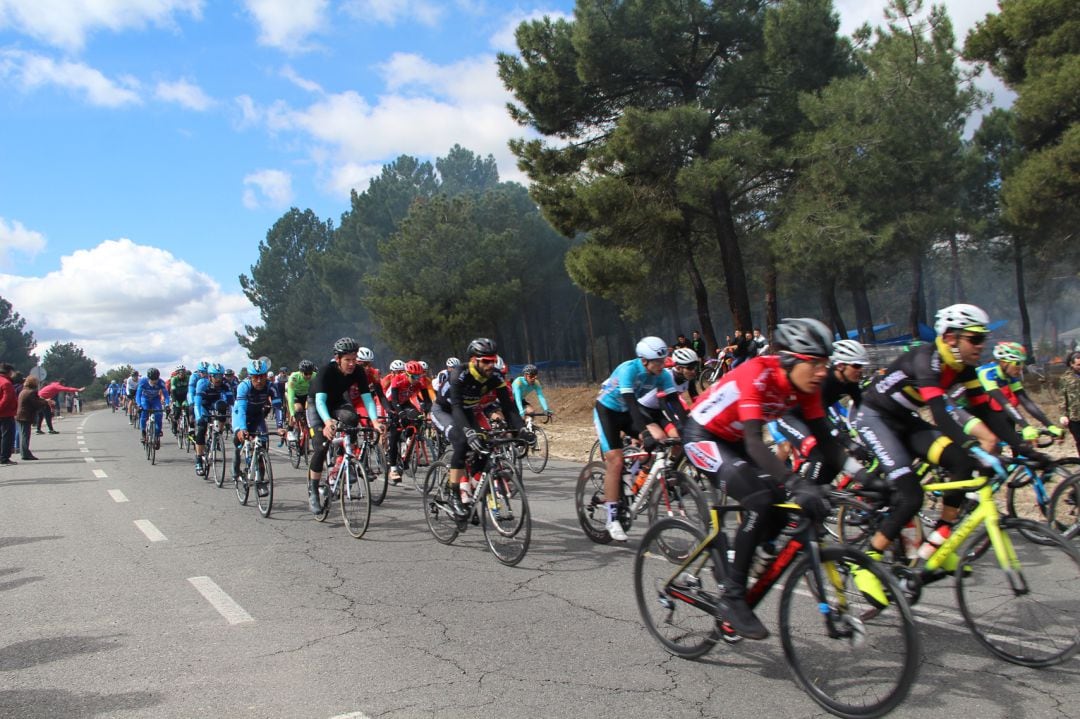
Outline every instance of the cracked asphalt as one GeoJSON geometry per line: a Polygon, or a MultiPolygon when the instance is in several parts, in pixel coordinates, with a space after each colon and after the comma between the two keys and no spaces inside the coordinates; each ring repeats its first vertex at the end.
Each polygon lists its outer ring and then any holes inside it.
{"type": "MultiPolygon", "coordinates": [[[[322,525],[308,515],[303,474],[275,453],[276,506],[270,520],[239,504],[230,486],[220,489],[193,474],[190,457],[166,441],[153,468],[140,455],[137,437],[118,413],[99,412],[60,421],[61,434],[33,437],[33,450],[42,460],[0,469],[0,601],[4,641],[0,642],[0,717],[566,717],[827,717],[793,682],[777,640],[718,647],[698,662],[671,657],[648,635],[639,618],[632,591],[632,557],[644,524],[634,525],[628,546],[592,544],[579,529],[573,510],[574,464],[554,460],[542,475],[525,474],[534,521],[531,547],[518,568],[502,567],[488,551],[479,528],[469,528],[449,547],[434,542],[423,518],[419,496],[407,480],[372,510],[371,526],[361,541],[347,535],[335,511],[322,525]],[[187,580],[208,576],[255,620],[231,625],[187,580]],[[148,519],[168,539],[152,543],[133,523],[148,519]],[[129,501],[116,503],[107,490],[120,490],[129,501]]],[[[1048,670],[1026,669],[994,659],[977,644],[959,618],[950,579],[926,590],[921,604],[923,659],[919,683],[893,716],[1077,717],[1080,659],[1048,670]]],[[[776,596],[759,609],[775,636],[776,596]]]]}

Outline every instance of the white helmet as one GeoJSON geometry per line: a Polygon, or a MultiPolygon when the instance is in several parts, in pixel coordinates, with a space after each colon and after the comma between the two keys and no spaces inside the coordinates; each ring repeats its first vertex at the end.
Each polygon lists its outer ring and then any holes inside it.
{"type": "Polygon", "coordinates": [[[836,363],[859,365],[868,365],[870,362],[868,354],[864,346],[858,341],[849,339],[845,339],[833,343],[833,353],[829,358],[831,362],[836,363]]]}
{"type": "Polygon", "coordinates": [[[455,357],[448,357],[445,364],[447,369],[451,369],[460,366],[461,363],[459,358],[455,357]]]}
{"type": "Polygon", "coordinates": [[[495,369],[501,373],[506,371],[506,365],[501,355],[496,355],[495,369]]]}
{"type": "Polygon", "coordinates": [[[985,311],[976,306],[968,304],[955,304],[941,309],[936,313],[934,329],[938,336],[944,335],[948,330],[966,330],[981,333],[988,333],[989,317],[985,311]]]}
{"type": "Polygon", "coordinates": [[[693,349],[681,347],[674,350],[671,357],[676,365],[696,365],[699,361],[699,357],[693,349]]]}
{"type": "Polygon", "coordinates": [[[361,362],[375,362],[375,356],[372,350],[366,347],[360,346],[357,351],[357,360],[361,362]]]}
{"type": "Polygon", "coordinates": [[[664,340],[655,336],[649,336],[640,340],[636,346],[636,352],[637,356],[645,360],[664,359],[668,354],[668,347],[664,340]]]}
{"type": "Polygon", "coordinates": [[[422,360],[421,359],[420,364],[425,373],[429,371],[429,364],[422,360]]]}
{"type": "Polygon", "coordinates": [[[1019,364],[1026,362],[1027,358],[1026,350],[1023,345],[1015,342],[999,342],[995,347],[993,351],[994,358],[1001,361],[1019,364]]]}
{"type": "Polygon", "coordinates": [[[396,359],[391,362],[389,366],[390,371],[405,371],[405,362],[399,359],[396,359]]]}

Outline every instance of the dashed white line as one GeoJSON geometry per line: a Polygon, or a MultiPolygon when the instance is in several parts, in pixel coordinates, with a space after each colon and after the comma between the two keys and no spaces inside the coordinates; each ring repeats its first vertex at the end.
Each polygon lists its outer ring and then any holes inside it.
{"type": "Polygon", "coordinates": [[[80,452],[86,453],[90,451],[88,448],[87,448],[84,447],[79,449],[80,452]]]}
{"type": "Polygon", "coordinates": [[[94,476],[98,478],[106,478],[108,477],[107,473],[103,470],[99,469],[94,469],[93,472],[94,476]]]}
{"type": "Polygon", "coordinates": [[[134,523],[139,530],[152,542],[167,541],[167,537],[162,533],[148,520],[135,520],[134,523]]]}
{"type": "Polygon", "coordinates": [[[108,489],[108,493],[112,498],[115,502],[120,503],[128,502],[129,500],[122,491],[117,489],[109,490],[108,489]]]}
{"type": "Polygon", "coordinates": [[[208,577],[203,576],[187,578],[195,588],[230,624],[236,624],[255,621],[252,617],[234,600],[212,580],[208,577]]]}
{"type": "Polygon", "coordinates": [[[84,460],[88,463],[93,463],[97,460],[93,457],[85,457],[84,460]]]}
{"type": "Polygon", "coordinates": [[[370,717],[364,713],[359,711],[345,714],[337,715],[333,717],[330,717],[330,719],[370,719],[370,717]]]}

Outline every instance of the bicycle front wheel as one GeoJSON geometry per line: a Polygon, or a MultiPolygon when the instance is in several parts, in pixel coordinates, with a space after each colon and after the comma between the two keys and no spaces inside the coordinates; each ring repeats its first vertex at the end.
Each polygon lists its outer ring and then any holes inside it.
{"type": "Polygon", "coordinates": [[[549,454],[548,439],[545,431],[541,428],[535,427],[533,431],[535,435],[535,439],[533,443],[528,445],[525,459],[531,471],[538,474],[542,472],[545,468],[547,463],[549,454]]]}
{"type": "Polygon", "coordinates": [[[224,453],[224,441],[220,434],[215,434],[212,445],[210,471],[215,484],[219,488],[223,488],[227,462],[224,453]]]}
{"type": "Polygon", "coordinates": [[[1076,473],[1060,483],[1054,491],[1050,501],[1047,519],[1050,527],[1067,539],[1075,539],[1080,536],[1080,473],[1076,473]]]}
{"type": "Polygon", "coordinates": [[[956,590],[961,612],[977,640],[993,654],[1009,662],[1030,667],[1044,667],[1059,664],[1074,656],[1080,646],[1080,553],[1063,538],[1046,527],[1024,519],[1002,518],[1000,524],[1004,547],[994,547],[985,528],[976,533],[956,552],[961,559],[956,575],[956,590]],[[1006,555],[999,560],[998,551],[1009,552],[1010,548],[1016,560],[1012,563],[1006,555]]]}
{"type": "Polygon", "coordinates": [[[243,472],[233,479],[235,492],[238,500],[242,506],[246,506],[250,495],[250,484],[246,472],[243,472]]]}
{"type": "Polygon", "coordinates": [[[345,462],[344,470],[339,478],[339,483],[342,515],[346,529],[351,536],[358,539],[364,535],[369,525],[372,501],[366,467],[348,457],[345,462]]]}
{"type": "Polygon", "coordinates": [[[675,518],[665,518],[652,525],[641,540],[635,558],[633,574],[637,605],[648,631],[669,652],[682,658],[696,658],[708,653],[721,637],[720,622],[707,608],[716,606],[720,595],[718,580],[721,575],[721,556],[714,547],[707,547],[694,563],[675,577],[676,571],[690,555],[693,549],[704,541],[707,533],[700,527],[675,518]]]}
{"type": "Polygon", "coordinates": [[[688,476],[680,472],[668,470],[651,490],[648,505],[647,514],[650,525],[663,516],[680,518],[706,529],[712,524],[707,500],[699,485],[688,476]]]}
{"type": "Polygon", "coordinates": [[[148,418],[147,423],[147,456],[152,466],[156,463],[156,448],[158,440],[156,423],[152,418],[148,418]]]}
{"type": "Polygon", "coordinates": [[[444,544],[451,544],[457,536],[460,530],[450,502],[448,482],[449,476],[449,466],[446,462],[438,461],[431,465],[426,475],[422,492],[422,506],[429,529],[437,541],[444,544]]]}
{"type": "Polygon", "coordinates": [[[510,466],[500,462],[492,471],[489,484],[484,496],[476,500],[482,502],[482,528],[489,548],[498,561],[508,566],[514,566],[523,559],[528,549],[531,537],[531,519],[524,487],[510,466]]]}
{"type": "Polygon", "coordinates": [[[256,485],[257,505],[262,516],[266,519],[270,516],[272,509],[274,486],[271,464],[266,453],[260,451],[256,456],[254,467],[254,476],[256,485]]]}
{"type": "Polygon", "coordinates": [[[805,555],[791,571],[782,592],[779,614],[781,640],[786,658],[798,684],[821,706],[836,715],[853,719],[882,716],[900,704],[915,681],[920,659],[918,631],[910,607],[894,578],[877,562],[850,546],[820,548],[821,567],[825,587],[820,585],[811,556],[805,555]]]}
{"type": "Polygon", "coordinates": [[[606,528],[607,520],[607,510],[604,500],[605,493],[604,484],[606,469],[604,462],[591,462],[584,467],[579,474],[575,494],[575,506],[579,522],[587,537],[594,542],[602,544],[610,543],[612,539],[606,528]]]}
{"type": "Polygon", "coordinates": [[[365,467],[370,488],[371,500],[374,505],[381,505],[386,496],[389,480],[388,473],[389,469],[386,463],[382,448],[371,442],[364,453],[365,467]]]}

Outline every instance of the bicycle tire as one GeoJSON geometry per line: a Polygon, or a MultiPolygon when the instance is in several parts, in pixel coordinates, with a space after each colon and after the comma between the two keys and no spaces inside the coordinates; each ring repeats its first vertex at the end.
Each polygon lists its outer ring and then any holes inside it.
{"type": "Polygon", "coordinates": [[[424,513],[430,531],[438,542],[449,545],[454,541],[460,532],[458,521],[455,517],[449,503],[448,489],[449,467],[446,462],[438,461],[431,465],[425,477],[421,500],[424,513]]]}
{"type": "Polygon", "coordinates": [[[497,560],[506,566],[515,566],[523,559],[528,550],[531,538],[531,516],[524,486],[511,468],[500,462],[490,471],[490,480],[483,496],[477,498],[476,502],[481,502],[481,524],[488,547],[497,560]]]}
{"type": "Polygon", "coordinates": [[[885,715],[903,701],[916,679],[921,658],[919,634],[912,611],[896,581],[880,564],[852,547],[832,546],[819,549],[823,572],[842,581],[839,587],[828,581],[824,594],[816,579],[811,556],[804,555],[790,572],[782,590],[779,612],[780,637],[786,659],[797,682],[815,702],[833,714],[850,719],[865,719],[885,715]],[[871,573],[880,584],[890,604],[883,608],[862,594],[855,585],[854,570],[856,566],[871,573]],[[834,620],[827,626],[822,605],[827,605],[834,620]],[[831,628],[848,635],[839,637],[831,628]]]}
{"type": "Polygon", "coordinates": [[[590,449],[589,456],[587,464],[591,464],[595,462],[603,460],[602,452],[600,450],[600,446],[599,439],[595,440],[590,449]]]}
{"type": "Polygon", "coordinates": [[[342,516],[346,530],[353,538],[359,539],[363,537],[367,530],[370,522],[372,500],[366,468],[360,463],[350,457],[345,460],[342,473],[339,477],[338,487],[340,494],[340,501],[342,516]]]}
{"type": "Polygon", "coordinates": [[[540,474],[546,467],[549,456],[549,449],[548,438],[545,431],[539,427],[534,427],[533,431],[535,436],[535,440],[532,444],[528,445],[525,460],[533,473],[540,474]]]}
{"type": "Polygon", "coordinates": [[[251,484],[249,481],[247,471],[242,471],[241,474],[233,478],[234,488],[238,501],[242,506],[246,506],[250,495],[251,484]]]}
{"type": "Polygon", "coordinates": [[[317,522],[325,522],[329,515],[331,505],[334,498],[334,493],[330,491],[329,482],[330,467],[324,467],[318,483],[318,491],[321,502],[321,512],[312,515],[317,522]]]}
{"type": "Polygon", "coordinates": [[[712,525],[707,498],[699,486],[689,476],[669,468],[651,489],[646,511],[649,524],[655,523],[661,517],[678,517],[707,529],[712,525]]]}
{"type": "Polygon", "coordinates": [[[1072,658],[1080,647],[1080,552],[1062,537],[1043,525],[1024,519],[1002,518],[1000,522],[1001,533],[1011,544],[1018,561],[1018,568],[1007,574],[1000,566],[996,551],[985,551],[993,548],[985,527],[968,539],[958,552],[962,560],[956,570],[956,592],[962,615],[977,640],[995,656],[1018,665],[1037,668],[1057,665],[1072,658]],[[1019,575],[1028,590],[1021,594],[1013,590],[1011,575],[1019,575]],[[1040,542],[1029,538],[1040,534],[1040,542]]]}
{"type": "Polygon", "coordinates": [[[673,588],[669,583],[674,573],[694,548],[706,538],[706,530],[676,518],[664,518],[651,526],[643,536],[635,556],[633,574],[637,606],[649,633],[671,654],[685,658],[697,658],[709,652],[721,638],[721,621],[711,613],[686,601],[680,595],[701,599],[715,605],[720,596],[719,579],[723,574],[721,555],[715,547],[707,547],[696,562],[694,572],[684,572],[679,578],[681,585],[673,588]]]}
{"type": "Polygon", "coordinates": [[[147,456],[152,466],[156,464],[156,455],[158,439],[156,422],[153,417],[153,413],[150,413],[147,420],[147,456]]]}
{"type": "MultiPolygon", "coordinates": [[[[1080,470],[1080,458],[1065,458],[1054,462],[1041,471],[1033,470],[1033,477],[1019,486],[1006,485],[1006,508],[1008,516],[1034,520],[1039,523],[1045,522],[1049,514],[1049,505],[1053,492],[1058,484],[1080,470]],[[1040,484],[1042,492],[1040,497],[1040,484]]],[[[1019,466],[1010,476],[1010,480],[1025,469],[1019,466]]],[[[1031,536],[1032,541],[1039,541],[1039,536],[1031,536]]]]}
{"type": "Polygon", "coordinates": [[[255,473],[257,505],[261,515],[268,519],[272,511],[274,492],[274,484],[272,466],[268,454],[261,450],[256,454],[255,473]],[[267,492],[265,496],[259,494],[258,489],[259,482],[265,482],[267,492]]]}
{"type": "Polygon", "coordinates": [[[1067,539],[1074,540],[1080,537],[1080,473],[1074,473],[1056,487],[1050,499],[1047,520],[1049,526],[1067,539]]]}
{"type": "Polygon", "coordinates": [[[215,432],[212,439],[210,453],[211,456],[208,476],[212,477],[215,484],[218,488],[222,488],[224,483],[225,469],[225,460],[223,446],[223,441],[220,434],[215,432]]]}
{"type": "Polygon", "coordinates": [[[579,474],[575,491],[575,508],[580,525],[587,537],[595,543],[604,544],[610,543],[612,539],[606,528],[607,520],[607,508],[604,501],[604,480],[607,466],[601,462],[591,462],[584,467],[579,474]]]}
{"type": "Polygon", "coordinates": [[[299,469],[301,465],[303,457],[301,445],[301,440],[297,439],[288,441],[289,456],[293,467],[299,469]]]}
{"type": "MultiPolygon", "coordinates": [[[[870,505],[856,497],[839,499],[835,536],[841,543],[853,546],[863,551],[870,549],[870,539],[880,526],[880,516],[870,505]]],[[[914,567],[920,562],[918,551],[925,538],[924,524],[919,517],[914,517],[903,528],[891,547],[893,563],[903,566],[914,567]]]]}
{"type": "Polygon", "coordinates": [[[388,469],[382,449],[377,443],[369,443],[363,457],[369,483],[371,498],[371,502],[376,505],[381,505],[386,497],[389,483],[388,469]]]}
{"type": "Polygon", "coordinates": [[[182,422],[174,423],[174,431],[177,443],[178,449],[182,451],[184,450],[184,442],[187,432],[186,421],[182,422]]]}

